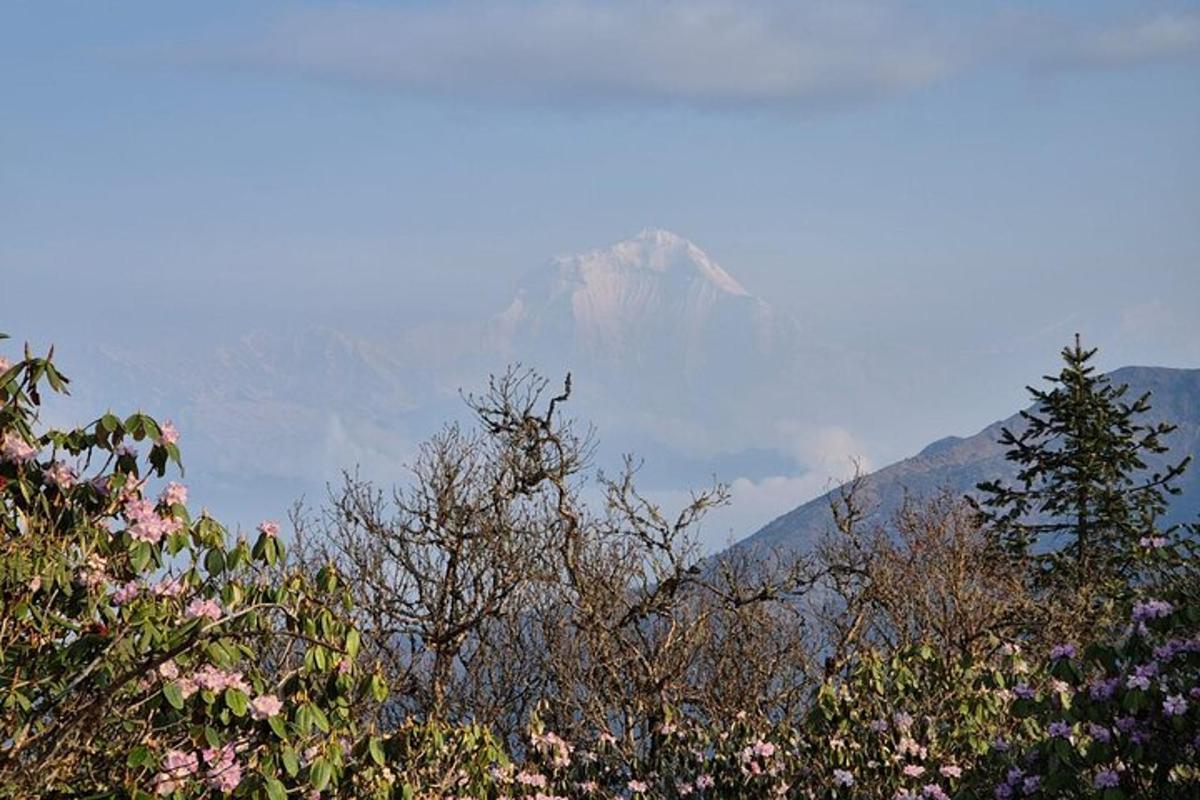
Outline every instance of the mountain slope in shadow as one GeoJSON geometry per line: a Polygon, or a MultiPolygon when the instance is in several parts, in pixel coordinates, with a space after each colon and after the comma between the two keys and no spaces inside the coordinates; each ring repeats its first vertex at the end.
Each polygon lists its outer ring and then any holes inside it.
{"type": "MultiPolygon", "coordinates": [[[[1022,420],[1019,413],[992,424],[971,437],[948,437],[932,443],[916,455],[867,475],[863,487],[866,502],[876,520],[884,519],[898,508],[906,494],[916,497],[928,496],[944,488],[960,494],[972,494],[978,482],[997,478],[1013,478],[1017,470],[998,443],[1002,428],[1018,429],[1022,420]]],[[[1145,418],[1153,422],[1166,421],[1179,426],[1166,440],[1170,452],[1148,463],[1151,471],[1188,456],[1200,454],[1200,369],[1179,369],[1135,366],[1122,368],[1110,374],[1114,385],[1129,384],[1127,397],[1133,398],[1150,391],[1152,408],[1145,418]]],[[[736,549],[806,551],[833,523],[829,504],[837,489],[785,513],[732,547],[736,549]]],[[[1166,522],[1195,522],[1200,516],[1200,465],[1194,462],[1176,485],[1182,492],[1172,499],[1166,522]]]]}

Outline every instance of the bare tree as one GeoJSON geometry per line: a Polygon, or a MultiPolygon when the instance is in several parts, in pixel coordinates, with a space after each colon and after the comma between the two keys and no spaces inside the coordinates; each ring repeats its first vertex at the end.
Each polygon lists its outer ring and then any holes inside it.
{"type": "Polygon", "coordinates": [[[816,549],[824,590],[813,612],[822,620],[828,673],[841,672],[864,645],[894,649],[925,642],[955,656],[980,656],[1003,640],[1017,636],[1023,623],[1039,613],[1024,588],[1023,574],[1012,561],[994,556],[993,545],[970,505],[954,492],[944,489],[927,498],[905,497],[899,508],[884,521],[871,522],[872,512],[865,506],[865,478],[859,475],[836,492],[832,505],[835,526],[816,549]]]}
{"type": "Polygon", "coordinates": [[[314,565],[331,559],[356,589],[362,608],[362,624],[378,657],[386,664],[407,703],[402,712],[434,717],[456,717],[451,700],[477,677],[470,668],[492,645],[498,623],[507,619],[525,591],[547,570],[545,550],[573,524],[569,508],[572,480],[586,464],[590,448],[587,438],[576,436],[570,424],[557,421],[555,407],[570,394],[569,377],[562,393],[549,399],[541,413],[537,409],[547,382],[530,372],[511,371],[491,380],[485,396],[469,399],[485,430],[469,432],[451,424],[422,446],[412,469],[412,479],[387,499],[382,490],[350,473],[320,519],[297,519],[303,557],[314,565]]]}
{"type": "Polygon", "coordinates": [[[313,565],[333,561],[357,592],[366,645],[381,660],[403,699],[394,715],[484,722],[515,741],[535,708],[552,708],[547,723],[566,733],[612,731],[631,749],[648,748],[670,712],[719,717],[737,703],[778,714],[796,706],[808,670],[806,629],[796,612],[794,596],[805,584],[804,562],[794,559],[777,563],[706,559],[697,544],[697,530],[708,510],[729,500],[721,484],[696,494],[679,512],[669,515],[637,491],[632,458],[615,477],[600,476],[601,508],[590,508],[581,498],[594,440],[558,413],[570,394],[570,378],[559,393],[547,397],[547,381],[530,372],[511,371],[491,380],[484,396],[467,398],[479,421],[476,431],[449,426],[422,447],[408,483],[387,498],[377,487],[351,474],[319,518],[297,517],[301,557],[313,565]]]}

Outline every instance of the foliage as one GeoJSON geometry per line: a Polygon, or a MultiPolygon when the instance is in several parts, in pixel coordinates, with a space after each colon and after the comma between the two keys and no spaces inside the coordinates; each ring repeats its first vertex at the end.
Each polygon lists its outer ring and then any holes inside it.
{"type": "Polygon", "coordinates": [[[1200,796],[1200,605],[1195,595],[1175,600],[1148,599],[1134,605],[1128,630],[1116,641],[1094,645],[1079,653],[1069,644],[1055,649],[1044,683],[1039,687],[1022,684],[1015,711],[1038,728],[1039,734],[1030,747],[1012,753],[993,768],[994,796],[1000,800],[1034,794],[1048,798],[1192,798],[1200,796]]]}
{"type": "Polygon", "coordinates": [[[1008,448],[1007,458],[1020,466],[1015,486],[994,480],[979,484],[981,517],[1012,556],[1031,562],[1035,584],[1041,589],[1078,598],[1075,608],[1085,626],[1111,614],[1115,599],[1132,584],[1144,577],[1144,553],[1163,543],[1172,531],[1159,532],[1156,527],[1170,496],[1180,491],[1172,483],[1182,474],[1190,458],[1148,475],[1146,457],[1166,453],[1165,436],[1175,429],[1171,424],[1143,422],[1150,407],[1148,394],[1126,402],[1127,385],[1115,386],[1089,363],[1097,350],[1083,348],[1077,335],[1074,346],[1062,350],[1063,368],[1056,377],[1048,377],[1052,390],[1029,389],[1036,408],[1021,413],[1023,430],[1003,430],[1000,443],[1008,448]]]}
{"type": "Polygon", "coordinates": [[[854,480],[834,501],[835,529],[812,555],[769,561],[744,553],[707,561],[696,552],[695,526],[726,494],[720,485],[669,516],[636,490],[632,460],[615,478],[600,478],[604,506],[589,509],[580,490],[591,442],[555,414],[570,390],[545,399],[545,382],[529,373],[508,372],[472,403],[479,425],[470,432],[450,426],[424,448],[409,485],[388,502],[371,484],[351,478],[315,532],[299,525],[296,555],[288,553],[273,522],[261,523],[253,544],[187,509],[187,488],[165,478],[180,462],[178,430],[145,414],[106,415],[76,430],[43,429],[38,416],[43,390],[67,391],[50,355],[0,363],[0,796],[435,798],[710,798],[840,800],[1194,797],[1200,794],[1200,580],[1191,541],[1154,526],[1185,462],[1146,478],[1143,454],[1162,454],[1169,426],[1138,423],[1148,399],[1124,405],[1122,391],[1094,375],[1077,341],[1054,391],[1040,393],[1024,433],[1004,435],[1022,469],[1017,487],[987,484],[988,498],[973,510],[949,494],[907,502],[885,524],[867,529],[854,480]],[[1088,627],[1057,624],[1082,610],[1088,627]],[[1047,642],[1064,629],[1079,638],[1047,642]]]}
{"type": "Polygon", "coordinates": [[[73,430],[41,430],[37,414],[45,387],[64,393],[68,384],[49,356],[36,357],[27,350],[20,363],[0,365],[0,596],[3,606],[0,642],[0,795],[99,794],[194,796],[204,791],[277,800],[287,793],[336,788],[354,758],[351,745],[358,737],[355,703],[384,689],[376,676],[355,666],[360,634],[344,622],[345,587],[331,568],[311,579],[282,565],[286,552],[273,522],[260,525],[256,542],[229,541],[225,530],[209,516],[188,513],[186,486],[170,481],[156,497],[150,486],[181,461],[176,428],[140,412],[123,418],[110,413],[73,430]]]}

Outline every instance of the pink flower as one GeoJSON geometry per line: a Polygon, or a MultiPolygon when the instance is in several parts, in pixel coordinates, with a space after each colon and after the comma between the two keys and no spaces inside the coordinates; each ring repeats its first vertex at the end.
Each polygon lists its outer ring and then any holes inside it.
{"type": "Polygon", "coordinates": [[[1161,600],[1152,599],[1147,601],[1135,604],[1132,614],[1132,620],[1135,622],[1144,622],[1145,620],[1165,617],[1170,615],[1174,609],[1171,603],[1161,600]]]}
{"type": "Polygon", "coordinates": [[[962,769],[955,765],[944,765],[938,770],[943,777],[954,778],[960,778],[962,774],[962,769]]]}
{"type": "Polygon", "coordinates": [[[160,496],[160,502],[164,505],[168,506],[181,505],[186,505],[188,496],[188,490],[186,486],[177,482],[169,482],[160,496]]]}
{"type": "MultiPolygon", "coordinates": [[[[148,500],[140,498],[131,493],[122,506],[122,511],[128,520],[135,521],[157,517],[154,504],[148,500]]],[[[130,486],[127,482],[124,488],[132,492],[137,490],[130,490],[130,486]]]]}
{"type": "Polygon", "coordinates": [[[199,766],[198,758],[196,752],[188,753],[178,750],[169,750],[165,756],[163,763],[164,769],[178,775],[188,775],[193,774],[198,770],[199,766]]]}
{"type": "Polygon", "coordinates": [[[151,594],[156,597],[177,597],[185,591],[186,585],[181,576],[162,579],[151,588],[151,594]]]}
{"type": "Polygon", "coordinates": [[[776,749],[774,744],[759,739],[753,746],[753,753],[757,756],[763,758],[770,758],[774,753],[776,749]]]}
{"type": "Polygon", "coordinates": [[[645,793],[648,789],[648,785],[643,781],[635,779],[628,780],[627,786],[630,791],[636,793],[645,793]]]}
{"type": "Polygon", "coordinates": [[[833,780],[836,786],[848,787],[854,784],[854,777],[852,773],[843,769],[835,769],[833,772],[833,780]]]}
{"type": "Polygon", "coordinates": [[[137,597],[141,589],[140,585],[135,581],[129,581],[113,593],[112,600],[116,605],[124,605],[130,602],[137,597]]]}
{"type": "Polygon", "coordinates": [[[162,539],[164,531],[164,526],[155,520],[143,520],[133,524],[127,529],[129,534],[132,539],[152,544],[156,544],[162,539]]]}
{"type": "Polygon", "coordinates": [[[174,681],[179,675],[179,671],[177,666],[172,660],[168,660],[159,665],[158,670],[159,673],[164,679],[174,681]]]}
{"type": "Polygon", "coordinates": [[[241,767],[236,761],[236,754],[232,745],[227,744],[219,750],[211,748],[202,751],[203,758],[209,767],[206,777],[208,785],[213,789],[226,793],[231,793],[240,784],[242,776],[241,767]]]}
{"type": "Polygon", "coordinates": [[[245,681],[241,672],[237,671],[224,671],[207,664],[193,675],[194,681],[199,688],[216,693],[228,688],[238,689],[248,694],[251,690],[249,686],[245,681]]]}
{"type": "Polygon", "coordinates": [[[10,430],[6,432],[0,442],[0,458],[13,463],[22,464],[31,461],[37,454],[37,448],[27,443],[19,433],[10,430]]]}
{"type": "Polygon", "coordinates": [[[132,539],[153,544],[158,543],[163,537],[171,534],[178,530],[181,524],[178,520],[164,518],[158,515],[154,505],[151,501],[133,496],[126,500],[122,509],[123,513],[130,522],[128,531],[132,539]]]}
{"type": "Polygon", "coordinates": [[[257,530],[262,534],[268,537],[273,538],[277,537],[279,530],[279,526],[276,522],[268,520],[264,520],[257,525],[257,530]]]}
{"type": "Polygon", "coordinates": [[[923,766],[915,764],[909,764],[904,767],[902,771],[905,776],[912,777],[920,777],[925,773],[925,769],[923,766]]]}
{"type": "Polygon", "coordinates": [[[696,787],[701,790],[709,789],[715,786],[715,779],[709,774],[705,773],[698,776],[695,782],[696,787]]]}
{"type": "Polygon", "coordinates": [[[61,490],[65,490],[70,488],[75,484],[77,477],[74,470],[68,465],[59,461],[55,461],[43,470],[43,480],[47,483],[57,486],[61,490]]]}
{"type": "Polygon", "coordinates": [[[263,720],[279,714],[283,708],[283,704],[273,693],[255,698],[250,704],[252,718],[258,720],[263,720]]]}
{"type": "Polygon", "coordinates": [[[1075,658],[1076,650],[1074,646],[1070,644],[1063,644],[1053,647],[1050,653],[1050,658],[1054,660],[1075,658]]]}
{"type": "Polygon", "coordinates": [[[187,614],[188,618],[207,618],[215,622],[221,618],[223,613],[219,604],[215,601],[211,599],[194,598],[187,608],[187,614]]]}
{"type": "Polygon", "coordinates": [[[107,560],[94,553],[89,556],[85,566],[80,569],[78,577],[81,583],[89,589],[93,589],[107,581],[107,560]]]}
{"type": "Polygon", "coordinates": [[[173,424],[171,420],[165,420],[160,427],[161,439],[161,443],[166,445],[175,444],[179,439],[179,433],[173,424]]]}
{"type": "Polygon", "coordinates": [[[516,776],[517,782],[527,786],[542,787],[546,786],[547,781],[545,776],[535,772],[523,771],[516,776]]]}
{"type": "Polygon", "coordinates": [[[163,796],[172,794],[187,783],[188,778],[196,773],[199,768],[199,761],[195,753],[188,753],[178,750],[169,750],[163,759],[162,770],[152,779],[156,794],[163,796]]]}
{"type": "Polygon", "coordinates": [[[1168,716],[1179,716],[1185,714],[1188,708],[1188,702],[1179,694],[1167,697],[1163,702],[1163,712],[1168,716]]]}

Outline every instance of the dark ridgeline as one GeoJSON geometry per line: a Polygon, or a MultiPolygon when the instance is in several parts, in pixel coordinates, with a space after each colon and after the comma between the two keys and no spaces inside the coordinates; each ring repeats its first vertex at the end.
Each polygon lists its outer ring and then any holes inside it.
{"type": "MultiPolygon", "coordinates": [[[[933,443],[914,456],[871,473],[863,483],[865,497],[876,516],[883,521],[899,508],[906,492],[913,496],[929,496],[942,489],[975,496],[977,483],[998,479],[1012,482],[1019,467],[1005,457],[1006,447],[999,443],[1004,427],[1019,432],[1023,422],[1019,413],[992,424],[968,438],[950,436],[933,443]]],[[[1132,366],[1109,373],[1113,385],[1129,384],[1126,401],[1131,402],[1145,392],[1150,392],[1151,409],[1145,416],[1147,423],[1170,422],[1178,427],[1163,439],[1170,449],[1162,456],[1146,459],[1150,470],[1161,470],[1189,455],[1200,453],[1200,370],[1132,366]]],[[[733,550],[778,548],[805,551],[834,524],[830,509],[831,492],[804,504],[779,517],[734,546],[733,550]]],[[[1193,466],[1175,484],[1182,492],[1170,499],[1170,506],[1164,518],[1165,523],[1194,522],[1200,515],[1200,470],[1193,466]]]]}

